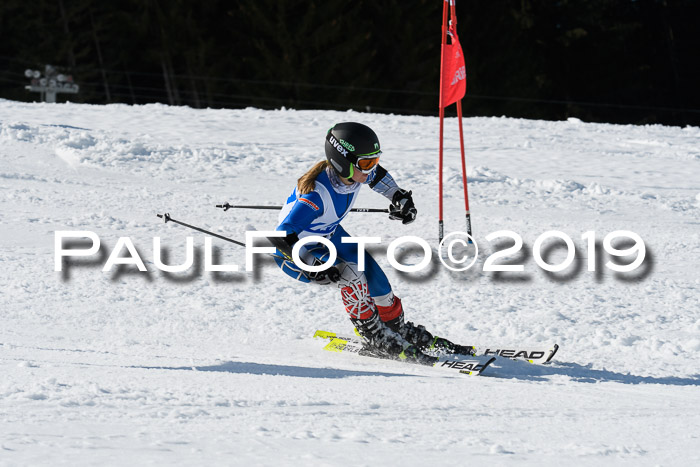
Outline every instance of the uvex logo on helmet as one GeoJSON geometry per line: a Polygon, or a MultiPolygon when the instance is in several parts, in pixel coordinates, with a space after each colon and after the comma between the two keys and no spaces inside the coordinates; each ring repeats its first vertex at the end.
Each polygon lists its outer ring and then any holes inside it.
{"type": "Polygon", "coordinates": [[[329,142],[334,146],[336,150],[342,154],[343,156],[347,156],[348,155],[348,151],[336,140],[334,136],[330,135],[329,142]]]}

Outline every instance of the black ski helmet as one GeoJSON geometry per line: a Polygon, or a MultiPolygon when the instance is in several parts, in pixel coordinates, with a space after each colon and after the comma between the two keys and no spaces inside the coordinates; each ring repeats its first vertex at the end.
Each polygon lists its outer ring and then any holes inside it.
{"type": "Polygon", "coordinates": [[[361,156],[380,153],[380,146],[378,138],[374,131],[366,125],[354,122],[343,122],[335,125],[329,129],[326,137],[325,148],[325,152],[327,159],[331,165],[342,178],[352,178],[354,171],[353,164],[357,163],[358,156],[361,156]]]}

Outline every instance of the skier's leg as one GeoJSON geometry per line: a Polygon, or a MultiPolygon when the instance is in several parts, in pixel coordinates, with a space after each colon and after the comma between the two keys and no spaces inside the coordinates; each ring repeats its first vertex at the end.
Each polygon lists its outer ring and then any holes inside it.
{"type": "Polygon", "coordinates": [[[429,350],[442,350],[452,353],[467,355],[474,355],[475,351],[474,347],[455,344],[446,339],[436,336],[427,331],[423,325],[414,325],[413,321],[404,322],[404,312],[400,298],[390,292],[383,296],[373,297],[380,317],[386,326],[399,333],[409,342],[418,347],[421,351],[425,352],[429,350]]]}
{"type": "Polygon", "coordinates": [[[389,292],[388,294],[378,297],[374,297],[379,316],[386,325],[393,330],[399,333],[408,341],[417,346],[423,351],[425,351],[433,348],[435,339],[432,334],[427,331],[423,325],[415,325],[411,322],[405,322],[403,306],[400,298],[389,292]]]}
{"type": "MultiPolygon", "coordinates": [[[[380,320],[386,327],[399,334],[407,341],[416,346],[422,351],[437,349],[459,354],[472,355],[475,351],[474,347],[461,346],[453,343],[446,339],[434,336],[421,325],[415,325],[411,322],[404,322],[404,312],[401,299],[394,294],[385,273],[371,255],[365,251],[364,256],[365,269],[364,278],[367,283],[367,291],[374,303],[380,320]]],[[[338,252],[338,257],[351,264],[358,265],[358,251],[357,244],[351,243],[341,243],[340,238],[350,235],[340,226],[334,237],[334,243],[338,252]]]]}
{"type": "Polygon", "coordinates": [[[368,287],[364,273],[358,271],[356,264],[345,262],[339,259],[336,265],[340,273],[340,279],[337,286],[340,288],[342,302],[350,318],[358,320],[366,320],[376,313],[376,307],[368,291],[368,287]]]}
{"type": "MultiPolygon", "coordinates": [[[[392,288],[386,275],[379,265],[369,253],[364,250],[364,260],[365,268],[364,275],[366,279],[368,291],[376,306],[381,321],[393,330],[397,332],[402,332],[404,325],[404,312],[400,298],[394,295],[392,288]]],[[[343,243],[339,242],[336,246],[339,256],[349,263],[358,264],[358,249],[357,244],[351,243],[343,243]]],[[[349,236],[345,230],[339,227],[335,237],[349,236]]]]}
{"type": "MultiPolygon", "coordinates": [[[[322,279],[315,278],[307,271],[303,270],[292,261],[283,259],[281,256],[275,256],[274,259],[276,263],[284,273],[295,279],[305,283],[311,282],[320,285],[327,285],[332,282],[327,276],[322,279]]],[[[316,260],[322,263],[326,263],[330,254],[326,246],[322,244],[315,244],[313,245],[306,245],[300,249],[299,254],[301,260],[307,264],[315,264],[316,260]]]]}
{"type": "Polygon", "coordinates": [[[341,290],[341,297],[346,310],[353,324],[359,333],[373,350],[388,358],[404,360],[415,363],[430,365],[434,364],[437,359],[421,352],[418,347],[410,343],[399,333],[388,327],[380,318],[373,300],[369,294],[367,282],[363,273],[358,271],[356,263],[335,263],[340,272],[339,286],[341,290]]]}
{"type": "Polygon", "coordinates": [[[409,342],[417,346],[423,351],[429,349],[433,340],[433,336],[422,326],[414,326],[412,322],[404,323],[404,311],[401,299],[394,294],[384,272],[370,255],[366,252],[365,257],[365,264],[366,266],[365,275],[367,279],[369,293],[375,304],[379,318],[388,328],[398,333],[409,342]]]}
{"type": "Polygon", "coordinates": [[[284,273],[288,275],[294,279],[305,283],[309,283],[310,279],[306,276],[303,270],[297,266],[294,262],[282,259],[282,258],[275,256],[274,259],[276,263],[284,273]]]}
{"type": "Polygon", "coordinates": [[[432,365],[437,359],[423,354],[417,347],[407,340],[395,329],[388,326],[385,322],[386,315],[382,315],[373,298],[378,292],[385,301],[387,296],[393,297],[388,280],[381,269],[371,256],[365,252],[365,272],[359,271],[358,264],[358,249],[356,244],[341,242],[341,238],[349,234],[340,226],[333,238],[338,254],[338,260],[336,266],[339,270],[341,278],[339,285],[341,289],[341,298],[352,322],[360,334],[369,344],[373,348],[392,358],[403,359],[419,363],[432,365]],[[372,275],[373,281],[367,281],[369,270],[372,275]]]}
{"type": "Polygon", "coordinates": [[[415,325],[409,321],[404,323],[404,312],[400,298],[395,296],[391,293],[381,297],[373,297],[380,317],[386,326],[399,333],[409,342],[415,345],[423,352],[430,350],[444,350],[450,353],[469,355],[474,355],[475,351],[474,347],[455,344],[446,339],[436,336],[427,331],[423,325],[415,325]]]}
{"type": "MultiPolygon", "coordinates": [[[[341,276],[338,286],[341,291],[341,297],[350,318],[363,320],[368,319],[377,311],[373,301],[368,292],[368,285],[364,273],[358,271],[356,253],[353,257],[350,251],[339,252],[335,264],[339,271],[341,276]]],[[[325,244],[303,246],[299,253],[300,259],[309,265],[317,259],[325,264],[330,254],[325,244]]],[[[280,257],[275,257],[276,262],[283,272],[295,279],[305,283],[312,282],[304,271],[292,261],[285,260],[280,257]]],[[[333,238],[337,250],[340,245],[347,248],[348,244],[343,244],[338,240],[347,234],[340,226],[338,232],[333,238]]],[[[331,281],[327,281],[321,285],[327,285],[331,281]]]]}
{"type": "MultiPolygon", "coordinates": [[[[374,259],[368,252],[363,251],[364,269],[362,273],[368,289],[369,296],[373,298],[375,302],[379,299],[381,303],[376,303],[385,309],[387,303],[391,303],[391,298],[393,294],[391,286],[386,275],[374,259]]],[[[335,234],[332,239],[338,254],[338,260],[353,265],[358,270],[359,258],[359,249],[357,244],[353,243],[342,243],[342,238],[351,237],[342,226],[338,226],[335,234]]],[[[383,322],[394,317],[387,318],[388,314],[380,313],[383,322]]]]}

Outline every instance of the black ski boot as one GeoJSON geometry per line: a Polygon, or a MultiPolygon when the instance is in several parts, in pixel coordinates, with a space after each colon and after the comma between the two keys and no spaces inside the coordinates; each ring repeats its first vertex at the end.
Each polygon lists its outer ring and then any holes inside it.
{"type": "Polygon", "coordinates": [[[372,352],[376,351],[379,356],[386,358],[404,361],[431,366],[439,359],[422,353],[419,347],[406,340],[403,336],[393,330],[380,320],[378,314],[374,313],[370,318],[365,320],[351,319],[354,325],[360,334],[370,347],[372,352]]]}
{"type": "MultiPolygon", "coordinates": [[[[404,313],[402,308],[400,299],[394,296],[394,303],[390,306],[386,307],[386,313],[394,316],[397,310],[400,313],[395,318],[385,321],[384,324],[393,331],[400,334],[405,340],[414,345],[422,352],[433,351],[470,356],[475,355],[476,351],[475,347],[458,345],[444,338],[434,336],[426,330],[424,326],[420,325],[415,325],[411,322],[404,323],[404,313]]],[[[382,311],[381,306],[378,310],[382,311]]]]}
{"type": "MultiPolygon", "coordinates": [[[[423,352],[431,350],[442,351],[451,354],[456,354],[468,356],[474,356],[476,352],[475,348],[471,346],[463,346],[452,342],[444,338],[434,336],[421,325],[415,325],[411,322],[403,323],[403,314],[396,319],[391,321],[399,321],[398,330],[402,337],[419,348],[423,352]]],[[[397,323],[385,323],[393,328],[397,327],[397,323]]]]}

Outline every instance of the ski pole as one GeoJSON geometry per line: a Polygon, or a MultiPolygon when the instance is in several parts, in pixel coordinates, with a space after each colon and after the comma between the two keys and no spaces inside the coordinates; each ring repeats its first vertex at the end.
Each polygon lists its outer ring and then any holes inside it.
{"type": "Polygon", "coordinates": [[[163,218],[165,223],[171,221],[178,224],[189,228],[221,239],[241,246],[246,247],[245,243],[220,235],[206,230],[177,220],[172,218],[168,212],[164,214],[157,214],[157,217],[163,218]]]}
{"type": "MultiPolygon", "coordinates": [[[[240,209],[248,209],[271,210],[281,210],[283,206],[273,206],[251,205],[232,205],[227,202],[223,204],[217,204],[216,207],[221,208],[225,211],[235,208],[240,209]]],[[[360,212],[383,213],[389,213],[389,209],[373,208],[353,208],[350,212],[360,212]]]]}
{"type": "MultiPolygon", "coordinates": [[[[168,212],[163,214],[157,214],[157,217],[164,219],[164,223],[173,222],[186,227],[221,239],[244,247],[248,247],[245,243],[217,234],[195,226],[186,223],[172,218],[168,212]]],[[[269,242],[280,251],[283,253],[283,256],[273,253],[266,253],[271,257],[280,259],[283,261],[293,261],[290,257],[292,248],[280,241],[283,239],[280,237],[265,237],[269,242]],[[289,253],[284,252],[286,249],[290,250],[289,253]]],[[[308,277],[306,271],[301,273],[308,277]]]]}
{"type": "MultiPolygon", "coordinates": [[[[245,243],[220,235],[192,225],[186,223],[172,218],[168,212],[164,214],[157,214],[157,217],[163,218],[165,223],[170,221],[189,228],[221,239],[235,244],[244,247],[248,246],[245,243]]],[[[276,254],[269,254],[269,256],[286,260],[287,258],[280,256],[276,254]]],[[[266,239],[271,242],[273,246],[277,246],[272,239],[271,237],[266,239]]]]}

